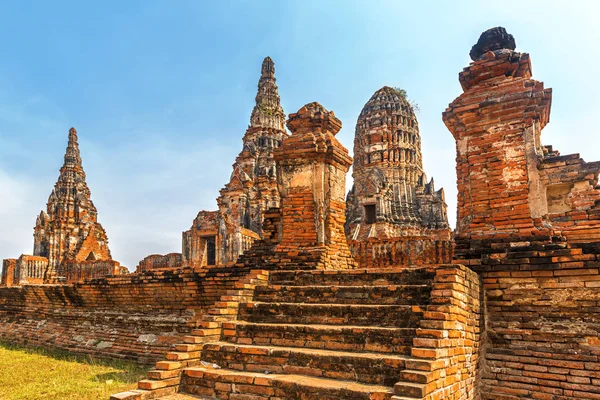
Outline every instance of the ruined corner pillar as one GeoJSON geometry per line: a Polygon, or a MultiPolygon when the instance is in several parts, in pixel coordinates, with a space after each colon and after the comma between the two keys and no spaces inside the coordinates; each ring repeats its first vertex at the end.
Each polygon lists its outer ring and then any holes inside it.
{"type": "Polygon", "coordinates": [[[514,38],[503,28],[493,28],[483,33],[470,54],[473,62],[458,75],[464,93],[452,102],[443,114],[444,122],[456,140],[458,200],[457,239],[482,239],[491,238],[511,241],[529,237],[543,237],[551,234],[545,223],[547,212],[546,193],[539,180],[538,165],[543,153],[540,138],[541,131],[549,121],[551,102],[551,89],[544,89],[543,83],[531,79],[531,62],[528,54],[516,52],[514,38]]]}
{"type": "Polygon", "coordinates": [[[7,287],[14,286],[16,283],[14,277],[17,261],[16,259],[4,259],[2,265],[2,269],[0,277],[0,286],[9,286],[7,287]]]}
{"type": "Polygon", "coordinates": [[[318,268],[339,269],[355,267],[344,233],[345,213],[345,181],[347,172],[353,161],[348,152],[335,137],[341,128],[341,121],[319,104],[315,102],[304,106],[296,113],[289,116],[287,126],[292,133],[273,154],[277,164],[278,182],[281,195],[281,239],[275,251],[280,254],[285,253],[292,264],[314,265],[318,268]]]}

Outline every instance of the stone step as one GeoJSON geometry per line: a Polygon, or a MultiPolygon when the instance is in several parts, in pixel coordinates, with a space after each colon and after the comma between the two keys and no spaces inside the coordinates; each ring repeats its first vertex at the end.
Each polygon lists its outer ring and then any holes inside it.
{"type": "Polygon", "coordinates": [[[362,384],[350,381],[311,377],[294,374],[269,374],[238,371],[227,369],[190,368],[184,371],[182,382],[183,392],[210,398],[227,399],[262,400],[276,399],[299,400],[390,400],[393,394],[392,388],[387,386],[362,384]]]}
{"type": "Polygon", "coordinates": [[[154,369],[156,370],[151,370],[147,372],[147,378],[151,380],[163,380],[173,378],[179,376],[181,373],[181,369],[170,370],[166,370],[154,369]]]}
{"type": "Polygon", "coordinates": [[[222,342],[205,344],[202,357],[203,361],[215,364],[220,367],[234,370],[252,372],[264,372],[282,374],[297,374],[325,378],[345,380],[378,385],[393,386],[400,378],[401,371],[406,368],[409,357],[382,353],[349,352],[302,348],[249,345],[240,345],[222,342]]]}
{"type": "Polygon", "coordinates": [[[397,382],[394,386],[394,395],[401,396],[414,399],[421,399],[429,393],[435,389],[435,382],[428,384],[417,383],[403,382],[397,382]]]}
{"type": "Polygon", "coordinates": [[[202,349],[203,345],[202,343],[180,343],[175,345],[175,351],[178,352],[188,352],[199,351],[202,349]]]}
{"type": "Polygon", "coordinates": [[[146,400],[164,398],[171,395],[177,393],[177,388],[178,387],[174,386],[167,387],[153,390],[148,390],[136,389],[132,390],[111,395],[109,400],[146,400]]]}
{"type": "Polygon", "coordinates": [[[146,379],[140,380],[138,383],[138,388],[144,390],[153,390],[177,386],[180,382],[180,377],[174,377],[160,380],[146,379]]]}
{"type": "Polygon", "coordinates": [[[192,359],[196,359],[200,358],[201,354],[201,352],[200,351],[196,351],[182,352],[173,351],[171,352],[167,352],[166,355],[166,359],[170,361],[182,361],[192,359]]]}
{"type": "Polygon", "coordinates": [[[412,328],[390,328],[357,326],[284,324],[260,323],[253,323],[242,321],[236,321],[223,324],[223,340],[231,343],[313,348],[317,349],[390,353],[409,355],[416,329],[412,328]]]}
{"type": "Polygon", "coordinates": [[[264,302],[312,303],[359,304],[429,304],[431,285],[394,285],[376,286],[370,285],[330,286],[318,286],[314,285],[308,286],[270,285],[256,288],[254,300],[264,302]]]}
{"type": "Polygon", "coordinates": [[[195,336],[189,335],[191,336],[184,336],[184,339],[183,339],[186,344],[201,344],[207,342],[207,337],[199,336],[195,336]]]}
{"type": "Polygon", "coordinates": [[[218,328],[213,328],[195,329],[191,331],[192,335],[197,336],[209,336],[220,335],[221,333],[221,329],[220,327],[218,328]]]}
{"type": "Polygon", "coordinates": [[[314,304],[253,302],[240,304],[238,319],[258,323],[278,323],[301,324],[370,326],[391,327],[416,328],[422,317],[423,308],[413,305],[382,305],[314,304]]]}
{"type": "Polygon", "coordinates": [[[412,269],[407,268],[403,269],[380,269],[366,270],[362,269],[338,271],[324,270],[298,271],[272,271],[269,277],[269,284],[309,286],[314,285],[340,285],[344,286],[355,285],[361,286],[366,285],[395,285],[418,284],[426,284],[432,281],[435,274],[434,269],[430,268],[416,268],[412,269]]]}

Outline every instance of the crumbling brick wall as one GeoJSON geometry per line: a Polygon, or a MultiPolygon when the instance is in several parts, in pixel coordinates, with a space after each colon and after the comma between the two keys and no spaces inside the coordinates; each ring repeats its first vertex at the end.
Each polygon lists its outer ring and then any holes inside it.
{"type": "Polygon", "coordinates": [[[397,395],[430,400],[446,399],[461,400],[479,400],[480,361],[485,330],[484,315],[484,303],[481,279],[475,272],[462,265],[446,265],[436,268],[431,293],[430,303],[425,309],[414,339],[410,356],[422,360],[407,364],[407,369],[401,372],[402,381],[397,383],[394,390],[397,395]]]}
{"type": "Polygon", "coordinates": [[[0,287],[0,339],[22,344],[61,348],[78,353],[92,354],[99,357],[122,358],[148,363],[158,360],[176,343],[196,327],[196,323],[204,314],[226,291],[234,288],[237,280],[249,271],[244,268],[207,270],[201,273],[189,270],[177,271],[159,271],[142,274],[118,276],[94,280],[86,284],[63,285],[28,285],[21,287],[0,287]]]}
{"type": "Polygon", "coordinates": [[[482,367],[482,399],[508,399],[525,398],[529,399],[560,398],[595,399],[600,396],[600,296],[600,245],[590,245],[579,247],[568,246],[565,242],[549,243],[543,238],[531,237],[522,242],[504,243],[492,240],[476,243],[457,243],[457,261],[469,266],[482,276],[486,295],[487,329],[486,361],[482,367]]]}
{"type": "Polygon", "coordinates": [[[452,263],[454,242],[448,238],[439,240],[434,237],[422,236],[402,236],[400,237],[388,238],[380,239],[375,237],[360,241],[356,240],[349,240],[348,243],[353,257],[361,268],[396,268],[400,266],[421,266],[452,263]]]}
{"type": "Polygon", "coordinates": [[[473,62],[458,75],[465,92],[452,102],[444,114],[444,121],[456,139],[459,200],[454,262],[468,266],[482,276],[485,292],[487,335],[484,348],[485,360],[482,364],[480,393],[483,400],[544,399],[596,399],[600,398],[600,277],[600,244],[595,234],[600,228],[596,206],[600,200],[597,188],[598,163],[585,163],[577,156],[561,157],[549,148],[541,146],[541,130],[549,122],[551,90],[531,78],[531,62],[528,54],[516,52],[514,38],[501,27],[484,32],[471,52],[473,62]]]}
{"type": "Polygon", "coordinates": [[[121,267],[119,262],[113,260],[95,261],[87,260],[87,261],[65,260],[59,268],[59,275],[64,278],[67,283],[75,283],[102,277],[107,276],[119,275],[121,272],[121,267]]]}
{"type": "Polygon", "coordinates": [[[15,272],[17,261],[17,259],[4,259],[3,261],[1,274],[0,281],[0,286],[13,286],[15,283],[15,272]]]}
{"type": "Polygon", "coordinates": [[[182,267],[183,262],[182,257],[182,253],[171,253],[164,255],[156,254],[150,255],[141,260],[136,267],[136,273],[146,272],[147,271],[159,269],[173,269],[182,267]]]}
{"type": "Polygon", "coordinates": [[[600,162],[585,162],[579,154],[561,155],[550,146],[545,146],[544,156],[540,165],[540,179],[546,189],[546,196],[548,208],[548,217],[554,227],[572,243],[576,242],[581,243],[596,241],[600,241],[600,188],[598,184],[598,177],[600,170],[600,162]]]}

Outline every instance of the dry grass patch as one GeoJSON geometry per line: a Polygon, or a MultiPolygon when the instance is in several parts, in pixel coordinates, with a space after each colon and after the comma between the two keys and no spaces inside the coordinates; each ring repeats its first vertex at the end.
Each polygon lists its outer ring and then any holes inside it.
{"type": "Polygon", "coordinates": [[[37,348],[31,349],[0,343],[0,400],[6,400],[71,399],[84,400],[100,399],[107,400],[111,394],[135,388],[138,380],[144,376],[149,367],[138,365],[130,362],[98,360],[88,356],[78,356],[62,351],[37,348]]]}

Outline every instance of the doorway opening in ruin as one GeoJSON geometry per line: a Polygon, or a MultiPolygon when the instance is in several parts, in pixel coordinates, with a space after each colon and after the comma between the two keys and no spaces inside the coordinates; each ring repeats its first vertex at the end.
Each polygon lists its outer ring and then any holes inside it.
{"type": "Polygon", "coordinates": [[[372,224],[376,222],[376,205],[374,204],[370,204],[368,205],[364,205],[364,209],[365,221],[366,224],[372,224]]]}
{"type": "Polygon", "coordinates": [[[207,265],[215,265],[216,263],[216,241],[214,236],[210,236],[212,237],[206,237],[206,249],[207,265]]]}

